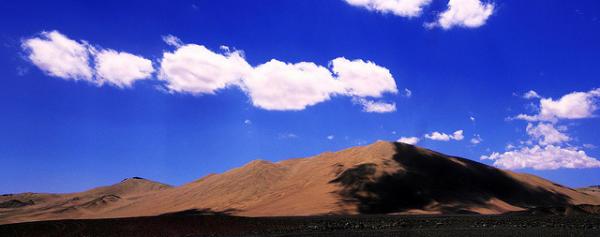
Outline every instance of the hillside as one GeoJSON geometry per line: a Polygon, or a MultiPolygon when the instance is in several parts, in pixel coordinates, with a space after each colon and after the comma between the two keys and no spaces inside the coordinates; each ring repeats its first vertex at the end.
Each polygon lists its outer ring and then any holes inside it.
{"type": "Polygon", "coordinates": [[[110,212],[111,208],[137,201],[141,197],[150,193],[171,188],[171,186],[136,177],[126,179],[114,185],[95,188],[87,191],[77,193],[63,194],[28,193],[16,194],[7,194],[0,196],[0,223],[7,223],[37,220],[60,219],[85,218],[90,218],[103,217],[105,212],[110,212]]]}
{"type": "Polygon", "coordinates": [[[566,187],[532,175],[502,170],[466,159],[450,156],[407,144],[381,141],[370,145],[350,148],[337,152],[328,152],[312,157],[286,160],[275,163],[259,160],[221,174],[213,174],[181,186],[172,188],[145,180],[128,180],[116,185],[100,188],[77,194],[57,195],[24,194],[17,199],[22,202],[32,200],[36,204],[10,208],[0,208],[0,222],[13,222],[44,219],[86,218],[144,216],[157,215],[184,211],[233,214],[247,216],[296,216],[334,214],[442,214],[469,213],[496,214],[548,206],[565,206],[573,204],[600,204],[600,197],[566,187]]]}

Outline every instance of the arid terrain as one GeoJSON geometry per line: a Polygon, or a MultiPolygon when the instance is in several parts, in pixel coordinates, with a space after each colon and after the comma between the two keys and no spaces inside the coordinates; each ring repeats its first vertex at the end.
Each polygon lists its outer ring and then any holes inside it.
{"type": "Polygon", "coordinates": [[[592,187],[575,190],[532,175],[502,170],[463,158],[449,156],[407,144],[380,141],[370,145],[351,148],[337,152],[328,152],[312,157],[286,160],[275,163],[259,160],[221,174],[212,174],[181,186],[175,187],[137,177],[126,179],[119,183],[82,192],[66,194],[51,194],[35,193],[7,194],[0,196],[0,224],[55,220],[65,221],[27,223],[0,226],[0,233],[21,233],[25,236],[40,236],[42,232],[52,236],[66,236],[64,231],[73,231],[72,236],[96,235],[101,236],[118,236],[119,231],[138,229],[153,231],[151,235],[160,235],[163,228],[183,230],[173,234],[179,236],[215,234],[253,234],[251,225],[266,226],[254,234],[317,233],[336,230],[354,232],[379,230],[402,231],[409,230],[418,237],[423,229],[436,230],[447,228],[458,231],[474,227],[492,230],[492,226],[509,230],[519,230],[525,227],[543,228],[548,227],[595,231],[600,228],[600,187],[592,187]],[[104,234],[103,226],[110,226],[112,235],[104,234]]]}
{"type": "Polygon", "coordinates": [[[149,217],[107,219],[67,220],[32,222],[4,225],[0,225],[0,236],[42,237],[47,236],[89,236],[114,237],[118,236],[137,237],[162,236],[198,237],[203,236],[361,236],[521,236],[525,237],[536,236],[587,236],[594,237],[600,235],[600,216],[584,215],[567,216],[548,214],[474,215],[369,215],[293,217],[242,217],[190,212],[179,214],[149,217]]]}

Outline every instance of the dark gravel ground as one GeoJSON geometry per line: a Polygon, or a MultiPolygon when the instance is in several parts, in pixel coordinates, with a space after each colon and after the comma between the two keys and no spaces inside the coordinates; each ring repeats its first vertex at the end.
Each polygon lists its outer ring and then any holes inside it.
{"type": "Polygon", "coordinates": [[[86,237],[99,236],[105,237],[128,236],[187,236],[191,237],[200,236],[366,236],[543,236],[600,236],[600,216],[587,215],[566,217],[551,215],[542,216],[520,215],[486,216],[479,215],[427,216],[385,216],[381,215],[363,216],[280,217],[254,218],[217,215],[188,215],[184,216],[167,216],[88,220],[62,220],[0,225],[0,236],[36,236],[86,237]]]}

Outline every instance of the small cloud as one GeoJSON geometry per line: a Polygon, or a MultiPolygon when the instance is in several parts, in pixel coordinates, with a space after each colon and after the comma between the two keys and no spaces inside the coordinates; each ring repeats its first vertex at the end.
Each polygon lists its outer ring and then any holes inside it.
{"type": "Polygon", "coordinates": [[[396,141],[399,142],[413,145],[417,144],[420,140],[418,137],[402,137],[396,141]]]}
{"type": "Polygon", "coordinates": [[[583,147],[589,149],[595,149],[598,147],[592,144],[583,144],[583,147]]]}
{"type": "Polygon", "coordinates": [[[483,140],[480,136],[479,134],[475,134],[473,138],[471,138],[470,143],[474,145],[476,145],[482,142],[483,140]]]}
{"type": "Polygon", "coordinates": [[[449,0],[447,10],[439,14],[437,21],[425,24],[426,28],[440,27],[447,30],[454,27],[475,28],[479,27],[485,24],[487,20],[494,12],[494,3],[484,3],[480,0],[449,0]]]}
{"type": "Polygon", "coordinates": [[[361,7],[371,11],[373,11],[385,14],[389,13],[393,14],[397,16],[406,17],[416,17],[422,14],[423,8],[431,3],[431,0],[344,0],[349,4],[356,7],[361,7]]]}
{"type": "Polygon", "coordinates": [[[244,119],[244,124],[247,125],[251,125],[252,123],[252,121],[248,119],[246,119],[245,121],[244,119]]]}
{"type": "Polygon", "coordinates": [[[23,49],[27,55],[28,60],[48,75],[68,80],[84,80],[95,84],[101,86],[105,84],[109,84],[120,88],[131,87],[134,82],[140,80],[149,79],[155,71],[151,61],[143,57],[125,52],[121,52],[110,49],[97,49],[85,41],[79,41],[71,39],[57,31],[43,32],[38,36],[26,39],[22,42],[23,49]]]}
{"type": "Polygon", "coordinates": [[[394,103],[387,103],[385,102],[368,100],[363,98],[357,98],[353,99],[353,101],[358,104],[362,105],[363,109],[364,112],[373,113],[387,113],[396,111],[396,104],[394,103]]]}
{"type": "Polygon", "coordinates": [[[525,99],[530,99],[541,98],[541,96],[535,91],[531,90],[527,92],[521,96],[525,99]]]}
{"type": "Polygon", "coordinates": [[[407,88],[405,88],[404,91],[403,96],[408,97],[406,98],[410,98],[412,95],[412,91],[407,88]]]}
{"type": "Polygon", "coordinates": [[[539,105],[539,113],[532,115],[520,114],[510,119],[519,119],[532,122],[537,121],[546,121],[554,123],[562,119],[580,119],[593,117],[595,111],[599,108],[598,99],[600,96],[600,87],[586,92],[574,92],[564,95],[560,99],[544,98],[540,98],[539,105]]]}
{"type": "Polygon", "coordinates": [[[330,135],[326,137],[328,140],[333,140],[334,139],[334,135],[330,135]]]}
{"type": "Polygon", "coordinates": [[[93,81],[94,72],[90,65],[90,53],[92,50],[88,44],[84,41],[77,41],[71,39],[57,31],[42,32],[39,37],[30,38],[23,41],[22,46],[27,55],[28,60],[48,75],[68,80],[82,80],[93,81]]]}
{"type": "Polygon", "coordinates": [[[282,133],[278,135],[278,138],[281,139],[295,139],[299,137],[296,134],[292,133],[282,133]]]}
{"type": "Polygon", "coordinates": [[[168,45],[179,48],[180,47],[184,44],[183,43],[178,37],[168,34],[170,35],[166,35],[162,36],[162,40],[168,45]]]}
{"type": "Polygon", "coordinates": [[[114,50],[106,49],[108,50],[100,50],[95,56],[95,67],[97,83],[102,84],[107,83],[120,88],[124,88],[131,87],[136,81],[150,79],[150,78],[154,71],[151,61],[143,57],[124,52],[118,52],[114,50]]]}
{"type": "Polygon", "coordinates": [[[476,120],[476,118],[472,116],[470,116],[469,119],[473,122],[477,121],[476,120]]]}
{"type": "Polygon", "coordinates": [[[227,53],[230,53],[231,51],[230,47],[225,45],[221,45],[219,48],[223,51],[227,53]]]}
{"type": "Polygon", "coordinates": [[[459,141],[464,139],[463,130],[458,130],[451,134],[451,135],[444,133],[438,132],[436,131],[429,134],[425,134],[425,138],[432,140],[439,141],[447,141],[454,140],[459,141]]]}

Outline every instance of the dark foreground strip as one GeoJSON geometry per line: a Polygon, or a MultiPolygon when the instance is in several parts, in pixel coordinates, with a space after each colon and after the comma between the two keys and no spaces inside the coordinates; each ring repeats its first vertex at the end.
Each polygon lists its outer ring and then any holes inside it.
{"type": "Polygon", "coordinates": [[[444,216],[342,216],[252,218],[220,215],[174,215],[168,216],[89,220],[65,220],[34,222],[4,225],[0,225],[0,236],[41,237],[45,236],[68,237],[92,237],[96,236],[109,237],[125,236],[127,237],[174,236],[190,237],[201,236],[373,236],[536,236],[600,236],[600,216],[573,216],[569,217],[555,216],[490,216],[468,215],[444,216]]]}

